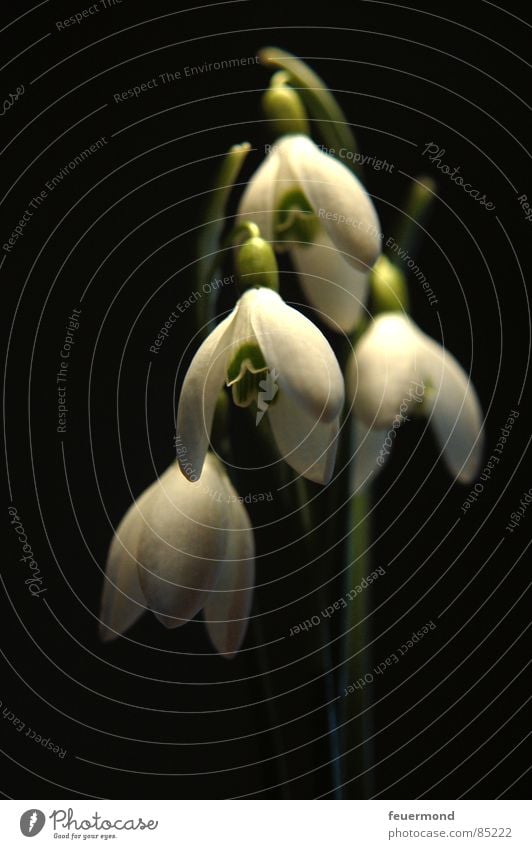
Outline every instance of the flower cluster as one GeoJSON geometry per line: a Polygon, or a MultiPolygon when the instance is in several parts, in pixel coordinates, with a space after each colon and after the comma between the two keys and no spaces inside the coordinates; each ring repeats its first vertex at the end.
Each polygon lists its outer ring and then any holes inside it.
{"type": "MultiPolygon", "coordinates": [[[[216,451],[213,424],[221,393],[230,394],[235,406],[256,410],[256,426],[269,428],[281,462],[286,462],[298,475],[325,486],[332,482],[345,401],[344,377],[335,354],[320,327],[347,336],[356,332],[345,375],[351,422],[345,429],[355,434],[351,481],[353,494],[369,483],[388,456],[399,427],[413,415],[424,415],[430,423],[447,466],[457,481],[471,482],[479,472],[483,442],[482,415],[478,398],[466,372],[446,349],[422,332],[405,312],[406,286],[392,263],[380,255],[383,239],[373,202],[355,173],[300,132],[286,134],[275,144],[242,193],[231,243],[241,296],[200,345],[184,377],[178,407],[176,434],[177,461],[136,500],[118,527],[109,552],[101,615],[101,631],[104,641],[127,631],[148,607],[162,624],[173,629],[203,612],[210,641],[223,656],[232,658],[242,644],[251,607],[254,578],[254,542],[250,519],[216,451]],[[314,322],[284,301],[278,290],[277,254],[288,253],[314,322]],[[386,304],[370,322],[367,305],[373,278],[374,305],[386,304]],[[392,284],[398,288],[391,300],[385,290],[392,284]],[[377,264],[382,273],[371,275],[377,264]]],[[[294,91],[277,91],[267,108],[282,101],[283,109],[293,107],[294,91]]],[[[297,127],[305,126],[304,114],[297,112],[297,127]]]]}

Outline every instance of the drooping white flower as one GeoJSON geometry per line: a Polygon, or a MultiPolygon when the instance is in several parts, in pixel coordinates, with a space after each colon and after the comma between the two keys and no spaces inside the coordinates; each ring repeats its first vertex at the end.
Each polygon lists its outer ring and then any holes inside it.
{"type": "Polygon", "coordinates": [[[367,192],[353,173],[341,162],[320,150],[307,136],[289,134],[278,141],[250,181],[241,199],[238,211],[239,220],[252,220],[259,226],[262,236],[280,249],[288,247],[307,300],[319,313],[321,318],[336,330],[352,331],[357,324],[367,296],[369,272],[381,250],[380,226],[375,209],[367,192]],[[306,212],[299,208],[297,198],[292,206],[290,197],[301,192],[308,203],[306,212]]]}
{"type": "Polygon", "coordinates": [[[339,417],[344,401],[344,385],[342,375],[332,349],[319,329],[299,312],[285,304],[276,292],[265,288],[251,288],[243,294],[231,314],[222,321],[199,348],[184,379],[178,409],[176,442],[178,459],[183,473],[192,480],[200,478],[207,448],[218,394],[225,383],[232,388],[233,399],[239,406],[247,406],[258,399],[260,383],[269,372],[274,375],[278,387],[269,404],[267,414],[279,451],[288,464],[305,477],[320,483],[327,483],[331,478],[335,459],[339,417]]]}
{"type": "Polygon", "coordinates": [[[428,418],[450,472],[460,482],[469,483],[477,476],[481,463],[484,439],[482,410],[476,393],[466,372],[447,350],[420,330],[410,318],[397,312],[380,314],[359,341],[349,364],[346,380],[356,419],[359,448],[354,462],[359,464],[361,473],[355,473],[357,487],[369,481],[371,468],[377,469],[384,464],[393,443],[394,431],[415,412],[428,418]]]}
{"type": "Polygon", "coordinates": [[[107,562],[100,617],[100,633],[104,641],[116,638],[132,626],[147,608],[169,629],[186,623],[203,609],[209,636],[218,652],[230,658],[237,652],[244,638],[251,605],[254,581],[254,539],[248,515],[219,460],[209,451],[201,480],[193,484],[186,480],[175,463],[137,499],[123,518],[112,541],[107,562]]]}

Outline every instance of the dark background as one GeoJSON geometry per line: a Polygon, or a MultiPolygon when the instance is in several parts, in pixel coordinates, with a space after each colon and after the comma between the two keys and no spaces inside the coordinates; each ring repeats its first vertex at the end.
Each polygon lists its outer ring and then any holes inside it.
{"type": "MultiPolygon", "coordinates": [[[[516,198],[531,191],[529,154],[530,24],[516,17],[518,4],[464,3],[450,20],[436,6],[367,2],[311,4],[231,2],[179,12],[174,3],[124,1],[60,33],[54,23],[85,7],[80,3],[47,2],[9,25],[32,6],[23,2],[1,13],[2,99],[23,83],[25,95],[1,118],[2,164],[1,242],[7,239],[34,194],[75,155],[104,134],[109,142],[51,192],[0,269],[8,345],[5,396],[8,479],[4,501],[18,510],[45,580],[46,593],[34,600],[28,592],[17,540],[9,526],[3,572],[2,707],[68,751],[63,760],[28,739],[2,717],[3,794],[18,798],[95,797],[132,798],[315,797],[330,793],[332,784],[324,737],[324,689],[310,637],[279,639],[316,609],[315,590],[323,583],[331,601],[338,597],[338,571],[322,572],[319,560],[306,565],[279,502],[251,507],[259,552],[257,605],[245,648],[231,664],[213,654],[200,620],[169,633],[147,614],[124,639],[103,647],[97,637],[97,616],[106,554],[113,529],[131,502],[173,459],[174,412],[192,335],[191,311],[183,316],[155,358],[148,349],[175,304],[195,289],[195,239],[217,165],[230,145],[247,139],[254,145],[241,179],[253,173],[270,138],[260,122],[259,97],[271,74],[259,65],[196,74],[116,105],[113,94],[169,71],[246,55],[272,43],[305,59],[335,91],[364,152],[394,164],[393,173],[366,168],[366,184],[377,206],[385,235],[392,234],[411,178],[423,172],[438,178],[438,198],[417,258],[438,297],[437,313],[414,280],[411,286],[414,318],[426,331],[441,339],[471,374],[486,414],[488,457],[512,409],[520,413],[495,474],[467,516],[460,509],[471,488],[452,483],[422,422],[404,427],[376,489],[374,564],[387,568],[372,590],[373,661],[380,662],[431,619],[438,628],[365,692],[373,708],[372,793],[391,798],[519,798],[527,793],[529,690],[528,514],[512,535],[504,527],[532,482],[528,457],[529,306],[525,286],[532,233],[516,198]],[[82,311],[69,373],[67,433],[57,434],[55,377],[67,319],[74,306],[82,311]],[[430,140],[446,150],[445,159],[497,206],[489,212],[433,168],[421,152],[430,140]],[[285,751],[285,789],[279,787],[278,745],[285,751]],[[270,731],[272,723],[282,722],[280,741],[270,731]],[[270,642],[266,661],[255,646],[270,642]]],[[[356,781],[344,790],[346,796],[362,793],[356,781]]]]}

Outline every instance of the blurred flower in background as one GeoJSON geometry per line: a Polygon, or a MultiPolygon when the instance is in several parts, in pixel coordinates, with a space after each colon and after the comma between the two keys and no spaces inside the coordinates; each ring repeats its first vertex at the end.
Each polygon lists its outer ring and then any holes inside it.
{"type": "Polygon", "coordinates": [[[345,165],[321,150],[305,135],[286,135],[277,142],[250,181],[241,199],[238,211],[240,220],[252,220],[259,226],[261,235],[279,250],[288,249],[308,301],[318,312],[320,318],[337,331],[352,332],[359,320],[368,294],[368,275],[381,250],[380,224],[371,199],[360,181],[345,165]]]}

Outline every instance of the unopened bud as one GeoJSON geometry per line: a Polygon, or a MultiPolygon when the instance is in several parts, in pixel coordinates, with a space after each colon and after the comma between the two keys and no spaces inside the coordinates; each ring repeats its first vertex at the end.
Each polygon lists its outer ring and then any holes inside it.
{"type": "Polygon", "coordinates": [[[370,276],[370,282],[374,313],[395,311],[408,312],[409,303],[407,283],[404,273],[383,254],[379,258],[373,267],[370,276]]]}
{"type": "Polygon", "coordinates": [[[278,283],[278,268],[274,252],[270,244],[259,236],[249,239],[237,250],[235,262],[239,281],[239,288],[241,292],[254,287],[263,287],[272,289],[277,292],[279,288],[278,283]]]}
{"type": "Polygon", "coordinates": [[[310,131],[305,108],[298,92],[284,81],[286,76],[282,71],[272,77],[270,88],[262,96],[262,108],[265,116],[269,121],[274,135],[279,136],[292,133],[308,135],[310,131]]]}

